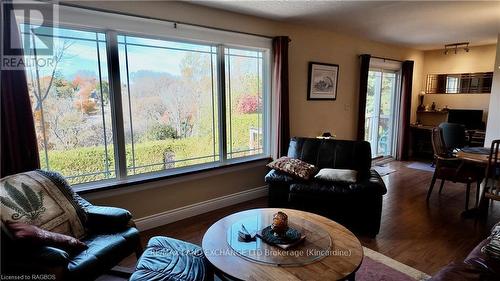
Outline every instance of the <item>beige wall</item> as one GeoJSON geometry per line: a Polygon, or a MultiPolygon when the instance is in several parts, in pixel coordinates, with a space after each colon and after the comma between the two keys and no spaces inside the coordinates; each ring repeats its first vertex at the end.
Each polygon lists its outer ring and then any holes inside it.
{"type": "Polygon", "coordinates": [[[101,192],[101,194],[91,194],[89,200],[95,204],[115,206],[125,208],[131,211],[135,218],[140,218],[200,202],[230,194],[264,186],[263,178],[267,170],[264,162],[250,164],[246,167],[228,168],[229,172],[207,172],[200,175],[192,176],[187,176],[181,179],[176,179],[139,186],[129,187],[125,190],[113,190],[101,192]],[[134,189],[139,189],[139,191],[134,191],[134,189]]]}
{"type": "MultiPolygon", "coordinates": [[[[460,73],[484,72],[493,71],[496,51],[496,45],[486,45],[482,46],[472,47],[469,53],[461,51],[456,55],[452,52],[444,56],[444,50],[424,51],[424,62],[422,80],[420,84],[414,85],[421,88],[421,92],[425,90],[427,74],[460,73]]],[[[431,104],[434,102],[440,107],[448,106],[449,108],[466,109],[480,109],[484,110],[485,114],[483,119],[486,121],[490,98],[490,94],[455,94],[451,95],[435,94],[429,94],[425,96],[424,104],[431,104]]],[[[416,104],[413,109],[416,110],[416,104]]]]}
{"type": "MultiPolygon", "coordinates": [[[[415,60],[414,85],[422,81],[423,52],[416,50],[373,42],[341,34],[295,25],[288,24],[177,2],[122,2],[104,1],[102,2],[81,2],[77,4],[91,6],[141,15],[180,21],[272,36],[281,35],[289,35],[292,40],[289,51],[290,105],[291,132],[292,136],[316,136],[324,131],[335,132],[340,139],[354,139],[356,135],[357,113],[357,101],[359,61],[358,55],[365,53],[402,60],[415,60]],[[308,61],[313,61],[339,64],[340,69],[337,101],[306,101],[308,61]]],[[[261,185],[266,171],[264,167],[258,167],[229,174],[209,177],[199,181],[185,182],[170,186],[166,184],[146,190],[118,195],[111,194],[94,201],[100,204],[109,204],[127,208],[134,212],[136,218],[228,194],[261,185]]],[[[414,87],[414,104],[420,87],[414,87]]]]}
{"type": "Polygon", "coordinates": [[[492,140],[496,139],[500,139],[500,34],[498,34],[497,46],[496,51],[496,56],[493,81],[491,97],[489,107],[490,115],[489,113],[488,119],[485,144],[486,146],[490,146],[492,140]]]}
{"type": "MultiPolygon", "coordinates": [[[[368,53],[373,55],[403,60],[415,60],[414,83],[421,80],[421,73],[423,65],[423,56],[421,51],[386,45],[339,34],[299,27],[290,26],[284,33],[290,36],[293,41],[290,47],[290,97],[291,131],[292,135],[309,136],[316,136],[324,131],[335,132],[338,138],[345,139],[352,139],[356,138],[358,110],[357,112],[359,76],[359,54],[368,53]],[[337,99],[336,101],[306,101],[307,87],[307,65],[309,61],[315,61],[339,64],[340,69],[337,99]]],[[[414,96],[416,97],[418,87],[414,87],[414,96]]],[[[411,116],[414,120],[414,111],[411,116]]]]}

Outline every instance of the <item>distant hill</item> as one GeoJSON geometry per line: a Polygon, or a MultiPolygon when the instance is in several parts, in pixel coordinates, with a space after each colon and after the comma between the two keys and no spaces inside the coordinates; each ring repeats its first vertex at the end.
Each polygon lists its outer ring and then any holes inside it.
{"type": "MultiPolygon", "coordinates": [[[[158,78],[162,77],[175,78],[177,77],[166,72],[160,72],[145,70],[141,70],[134,72],[130,73],[130,79],[132,80],[144,78],[158,78]]],[[[95,72],[87,70],[79,70],[77,71],[64,77],[69,81],[72,81],[74,78],[78,76],[83,77],[98,77],[98,74],[95,72]]],[[[107,79],[107,73],[101,73],[103,79],[107,79]]],[[[126,77],[121,77],[121,78],[123,82],[126,77]]]]}
{"type": "Polygon", "coordinates": [[[166,77],[172,78],[176,77],[166,72],[160,72],[145,70],[141,70],[139,71],[138,71],[130,73],[130,78],[131,80],[145,78],[153,78],[166,77]]]}
{"type": "MultiPolygon", "coordinates": [[[[88,70],[79,70],[75,72],[74,73],[67,76],[65,75],[63,76],[67,79],[66,80],[70,81],[74,80],[74,78],[78,76],[81,77],[98,77],[98,75],[96,72],[88,70]]],[[[107,73],[105,76],[102,77],[107,77],[107,73]]]]}

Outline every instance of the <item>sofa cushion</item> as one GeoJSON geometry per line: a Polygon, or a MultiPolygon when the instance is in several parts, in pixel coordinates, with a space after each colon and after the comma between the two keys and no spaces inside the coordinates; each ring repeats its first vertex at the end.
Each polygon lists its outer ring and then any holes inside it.
{"type": "Polygon", "coordinates": [[[370,144],[365,141],[355,141],[345,140],[327,139],[307,138],[295,137],[290,140],[288,152],[288,157],[299,159],[314,165],[320,169],[324,168],[347,169],[355,170],[359,173],[358,177],[361,178],[368,176],[371,165],[371,151],[370,144]]]}
{"type": "Polygon", "coordinates": [[[357,171],[348,169],[342,169],[322,168],[315,176],[316,179],[326,181],[354,183],[357,181],[357,171]]]}
{"type": "Polygon", "coordinates": [[[358,176],[358,180],[356,183],[352,183],[350,186],[351,189],[359,191],[363,190],[366,191],[374,192],[374,193],[382,195],[387,193],[387,189],[383,180],[376,170],[371,170],[369,171],[369,175],[368,177],[360,178],[358,176]]]}
{"type": "Polygon", "coordinates": [[[47,246],[59,248],[69,252],[80,252],[88,248],[86,244],[77,239],[73,237],[41,229],[35,226],[18,222],[12,222],[8,221],[6,225],[14,241],[15,241],[32,246],[47,246]]]}
{"type": "Polygon", "coordinates": [[[350,184],[342,182],[332,182],[316,181],[317,180],[307,183],[295,183],[290,185],[290,192],[292,193],[308,195],[324,196],[330,194],[330,195],[339,194],[345,194],[354,192],[349,188],[350,184]]]}
{"type": "Polygon", "coordinates": [[[265,177],[265,182],[268,183],[280,183],[286,184],[294,182],[294,178],[287,174],[283,172],[277,171],[279,170],[271,169],[273,170],[269,171],[265,177]]]}
{"type": "Polygon", "coordinates": [[[288,157],[282,157],[275,160],[266,165],[271,168],[285,173],[292,176],[302,179],[307,180],[314,176],[317,172],[317,168],[313,165],[305,162],[301,160],[288,157]]]}
{"type": "Polygon", "coordinates": [[[302,194],[310,196],[313,195],[322,196],[328,194],[334,195],[335,194],[372,194],[383,195],[387,192],[385,185],[380,177],[374,170],[373,175],[355,183],[325,181],[316,179],[306,182],[296,182],[290,184],[290,193],[302,194]]]}
{"type": "Polygon", "coordinates": [[[17,174],[6,177],[0,180],[1,218],[3,222],[10,220],[34,225],[41,228],[49,231],[71,236],[80,239],[85,235],[84,223],[86,219],[84,210],[74,199],[74,193],[63,178],[57,174],[36,170],[17,174]]]}
{"type": "Polygon", "coordinates": [[[208,280],[213,277],[207,261],[202,250],[199,246],[172,238],[158,236],[150,239],[146,249],[139,259],[135,270],[130,279],[131,281],[168,280],[191,281],[199,281],[208,280]]]}
{"type": "Polygon", "coordinates": [[[120,232],[109,234],[91,234],[82,241],[88,245],[88,249],[74,256],[70,257],[70,262],[68,266],[68,270],[71,276],[79,280],[92,280],[96,278],[93,274],[99,274],[117,264],[135,250],[139,242],[139,233],[137,229],[133,228],[128,229],[120,232]]]}

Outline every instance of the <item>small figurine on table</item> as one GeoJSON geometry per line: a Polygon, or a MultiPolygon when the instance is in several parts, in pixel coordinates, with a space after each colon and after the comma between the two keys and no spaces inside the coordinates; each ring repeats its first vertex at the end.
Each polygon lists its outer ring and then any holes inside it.
{"type": "Polygon", "coordinates": [[[271,226],[272,231],[273,231],[275,236],[282,236],[287,232],[288,228],[288,217],[285,213],[280,211],[280,212],[274,214],[273,217],[273,222],[271,226]]]}

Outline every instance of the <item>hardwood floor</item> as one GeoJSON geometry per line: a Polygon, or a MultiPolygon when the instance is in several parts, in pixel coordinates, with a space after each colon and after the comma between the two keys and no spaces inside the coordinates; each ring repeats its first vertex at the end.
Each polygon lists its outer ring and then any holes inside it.
{"type": "MultiPolygon", "coordinates": [[[[480,220],[462,218],[461,213],[464,209],[465,191],[465,185],[447,182],[440,196],[436,187],[427,205],[425,198],[433,172],[406,167],[413,162],[404,162],[394,161],[385,165],[397,171],[383,177],[387,187],[388,191],[384,198],[381,230],[375,239],[361,236],[358,237],[364,246],[368,247],[403,263],[429,274],[433,274],[450,262],[463,260],[476,245],[489,234],[489,230],[500,218],[500,206],[491,205],[488,218],[480,220]]],[[[198,244],[201,244],[202,237],[210,225],[219,219],[229,214],[242,210],[267,206],[267,197],[228,207],[146,231],[142,232],[142,239],[145,246],[150,237],[158,235],[168,236],[198,244]]],[[[126,266],[133,266],[136,261],[134,257],[130,257],[121,263],[126,266]]],[[[474,206],[475,189],[472,190],[470,206],[474,206]]]]}
{"type": "MultiPolygon", "coordinates": [[[[491,227],[500,220],[500,208],[492,203],[488,218],[484,220],[468,219],[462,218],[461,213],[464,209],[465,195],[465,185],[446,182],[442,194],[438,194],[438,188],[435,188],[427,205],[425,199],[432,176],[432,172],[413,169],[406,167],[410,163],[394,161],[388,164],[395,172],[383,177],[389,191],[384,198],[381,230],[375,239],[359,237],[364,246],[380,252],[399,261],[429,274],[435,273],[442,267],[452,261],[462,261],[474,247],[489,234],[491,227]]],[[[471,197],[470,206],[474,206],[475,194],[471,190],[471,197]]]]}

